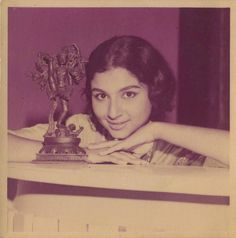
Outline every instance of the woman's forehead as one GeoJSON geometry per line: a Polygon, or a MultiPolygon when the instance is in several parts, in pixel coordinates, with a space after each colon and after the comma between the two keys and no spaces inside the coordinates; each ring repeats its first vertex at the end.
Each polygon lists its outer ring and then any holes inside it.
{"type": "Polygon", "coordinates": [[[144,87],[143,83],[140,82],[135,75],[134,75],[127,70],[119,67],[120,68],[113,68],[107,71],[101,73],[97,73],[95,74],[93,79],[91,82],[91,88],[97,88],[106,91],[119,91],[124,88],[131,86],[136,86],[142,88],[144,87]]]}

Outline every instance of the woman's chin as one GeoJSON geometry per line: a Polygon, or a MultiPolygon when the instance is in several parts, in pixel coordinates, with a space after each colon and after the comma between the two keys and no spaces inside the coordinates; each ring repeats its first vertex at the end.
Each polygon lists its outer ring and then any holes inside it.
{"type": "Polygon", "coordinates": [[[125,139],[131,135],[133,133],[130,133],[126,131],[112,131],[110,130],[109,132],[111,136],[115,139],[116,139],[120,140],[125,139]]]}

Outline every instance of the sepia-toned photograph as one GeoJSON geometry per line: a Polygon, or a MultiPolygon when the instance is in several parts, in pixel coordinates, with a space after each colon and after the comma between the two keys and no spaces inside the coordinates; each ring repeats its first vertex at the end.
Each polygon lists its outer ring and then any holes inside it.
{"type": "Polygon", "coordinates": [[[226,4],[219,7],[154,6],[83,6],[78,5],[49,6],[5,5],[6,31],[5,35],[6,43],[6,93],[7,154],[6,167],[6,233],[15,235],[27,233],[28,235],[73,234],[77,237],[177,237],[229,237],[231,197],[230,181],[230,81],[230,40],[231,8],[226,4]]]}

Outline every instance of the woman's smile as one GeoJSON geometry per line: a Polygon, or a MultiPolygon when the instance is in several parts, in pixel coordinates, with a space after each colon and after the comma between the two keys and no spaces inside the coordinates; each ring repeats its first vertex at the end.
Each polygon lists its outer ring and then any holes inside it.
{"type": "Polygon", "coordinates": [[[125,128],[129,121],[130,120],[128,120],[121,122],[116,122],[107,120],[108,126],[109,124],[110,129],[116,131],[121,130],[125,128]]]}

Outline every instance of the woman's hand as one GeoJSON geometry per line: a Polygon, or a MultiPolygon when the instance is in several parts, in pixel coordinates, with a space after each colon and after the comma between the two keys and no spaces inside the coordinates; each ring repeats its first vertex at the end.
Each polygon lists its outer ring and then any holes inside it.
{"type": "Polygon", "coordinates": [[[88,156],[85,160],[89,163],[103,163],[110,162],[115,164],[124,165],[130,164],[137,165],[143,165],[147,164],[147,162],[143,160],[140,159],[134,155],[128,152],[122,152],[124,151],[116,152],[115,152],[109,155],[104,155],[98,154],[102,152],[102,150],[92,150],[86,149],[86,152],[88,156]]]}
{"type": "Polygon", "coordinates": [[[157,131],[157,127],[154,125],[155,124],[151,122],[147,124],[138,129],[137,131],[130,136],[123,140],[119,140],[107,141],[95,144],[92,144],[87,148],[92,149],[102,149],[99,153],[99,155],[105,155],[112,154],[117,151],[131,151],[140,146],[154,141],[156,138],[157,131]]]}

